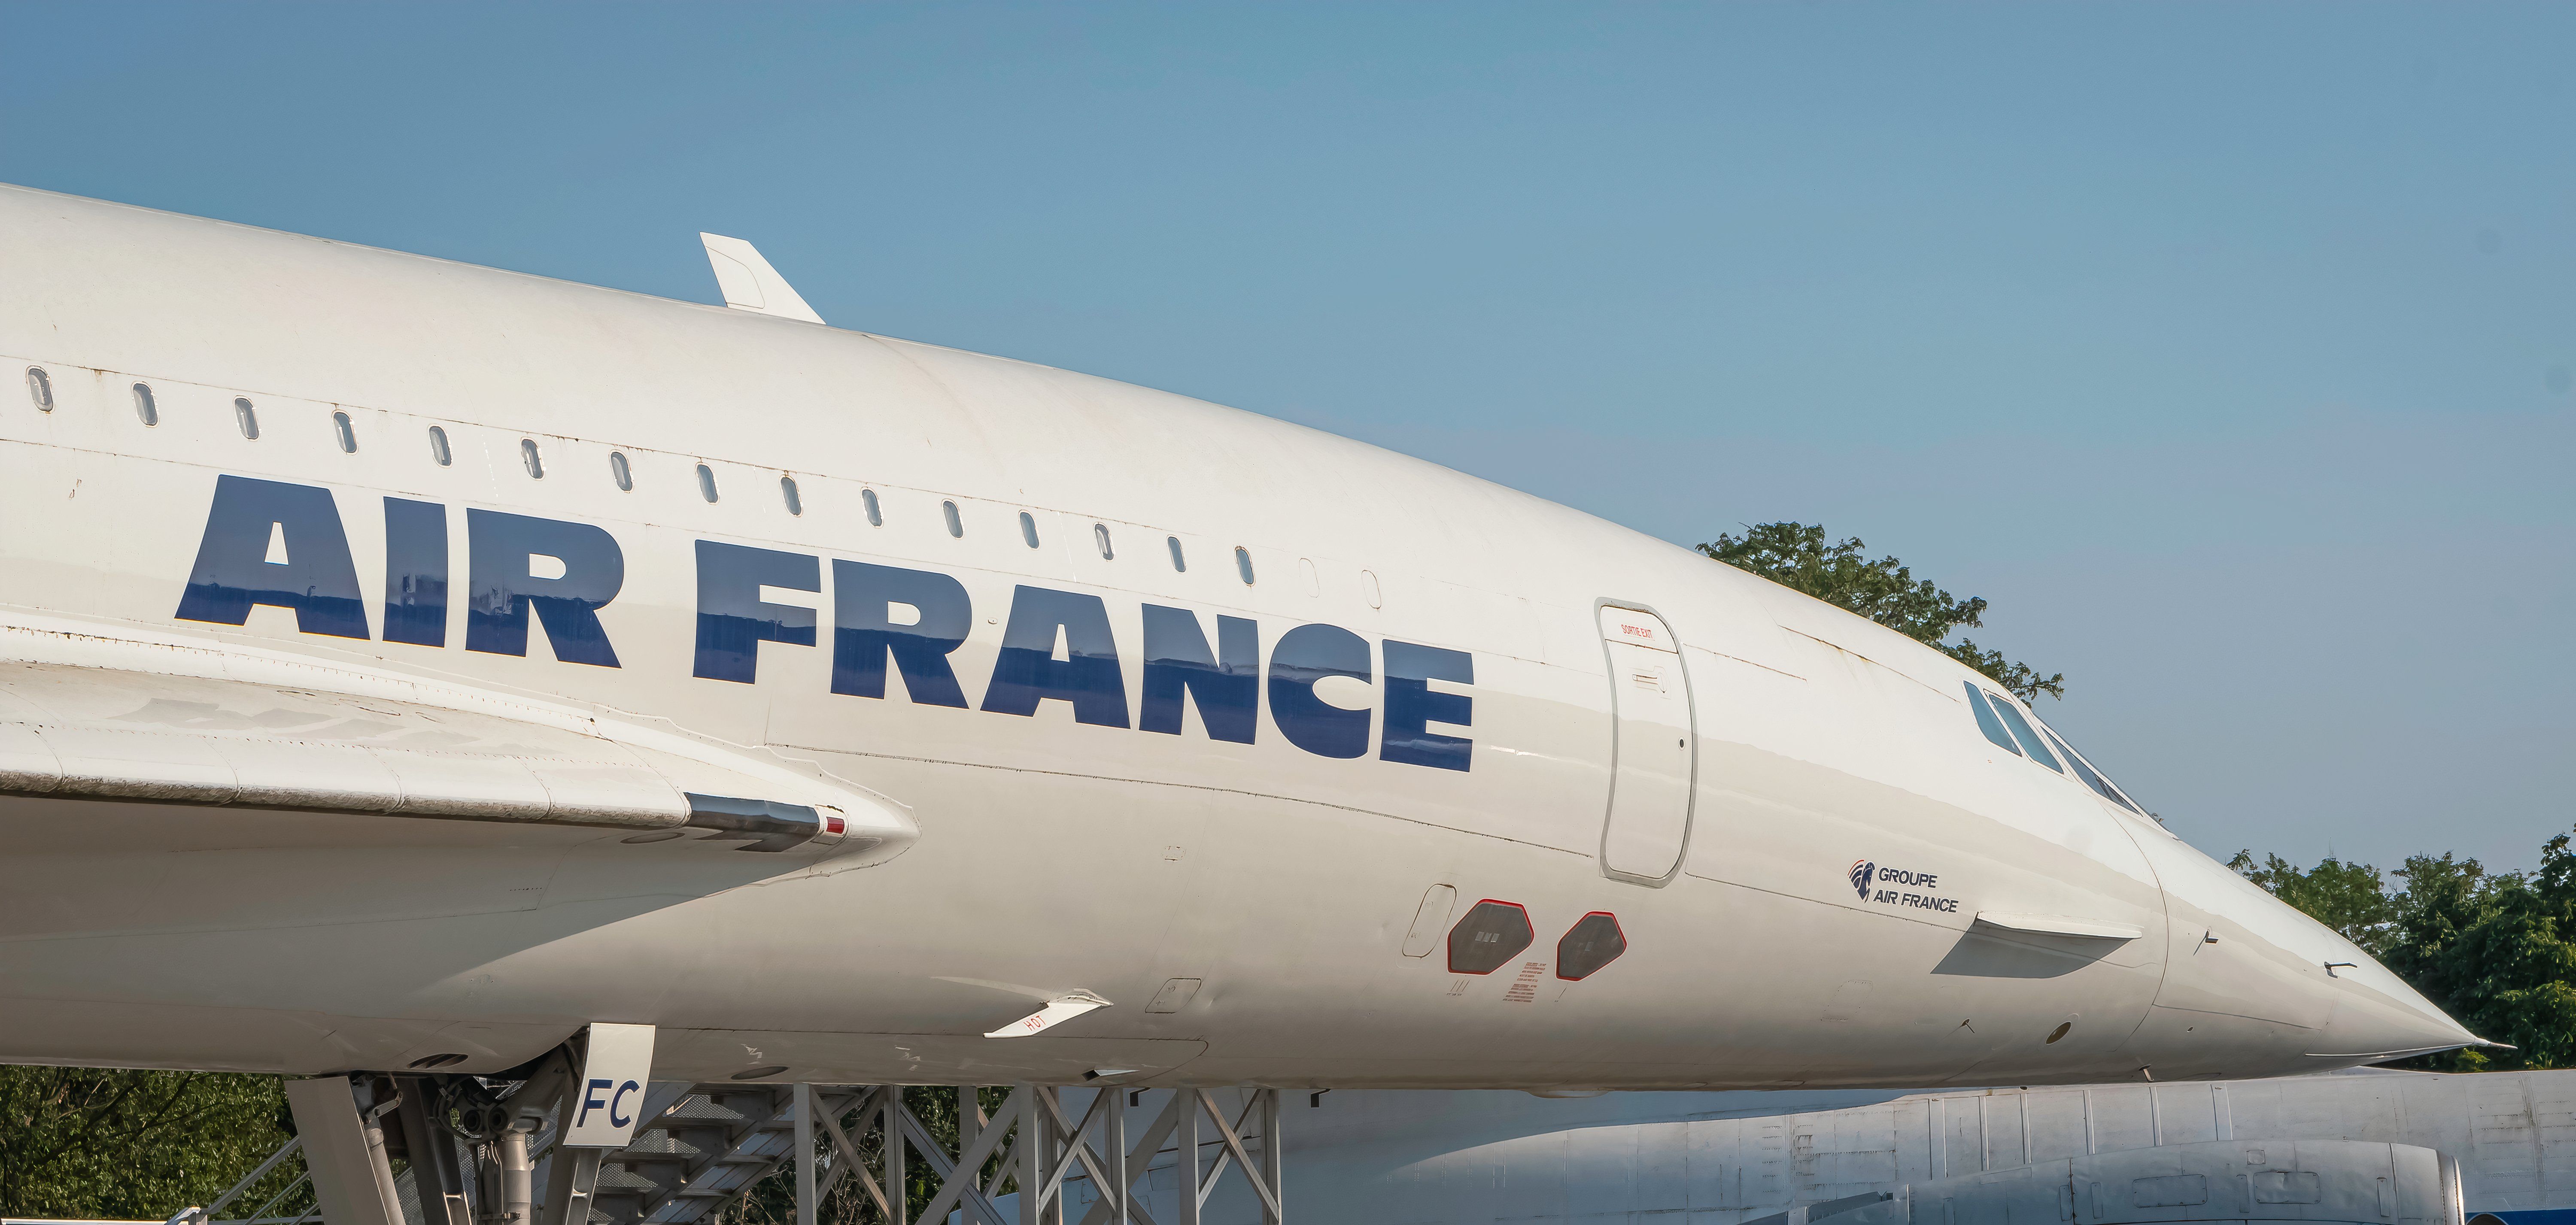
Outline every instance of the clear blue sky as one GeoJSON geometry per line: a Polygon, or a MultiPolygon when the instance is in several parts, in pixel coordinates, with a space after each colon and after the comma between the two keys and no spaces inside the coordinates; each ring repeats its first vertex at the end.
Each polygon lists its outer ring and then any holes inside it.
{"type": "Polygon", "coordinates": [[[2576,526],[2576,9],[2487,5],[1899,7],[1424,4],[1121,7],[131,6],[8,7],[0,97],[0,180],[679,297],[713,298],[698,229],[753,239],[833,323],[1096,372],[1318,425],[1463,468],[1688,544],[1766,518],[1820,521],[1996,607],[1979,639],[2070,677],[2050,717],[2197,844],[2378,861],[2445,848],[2520,867],[2571,822],[2576,526]]]}

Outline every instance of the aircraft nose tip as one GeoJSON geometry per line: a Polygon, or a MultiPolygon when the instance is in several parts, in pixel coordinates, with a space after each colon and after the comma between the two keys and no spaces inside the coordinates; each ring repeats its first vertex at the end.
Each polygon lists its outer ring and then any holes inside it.
{"type": "Polygon", "coordinates": [[[2165,1048],[2155,1052],[2171,1069],[2244,1075],[2273,1075],[2362,1065],[2485,1043],[2354,943],[2207,857],[2176,843],[2151,849],[2167,896],[2172,956],[2156,996],[2165,1048]]]}
{"type": "Polygon", "coordinates": [[[2383,966],[2355,950],[2356,965],[2335,967],[2331,979],[2339,986],[2331,1013],[2311,1055],[2345,1057],[2351,1062],[2368,1062],[2359,1056],[2392,1058],[2466,1047],[2497,1046],[2472,1032],[2383,966]]]}

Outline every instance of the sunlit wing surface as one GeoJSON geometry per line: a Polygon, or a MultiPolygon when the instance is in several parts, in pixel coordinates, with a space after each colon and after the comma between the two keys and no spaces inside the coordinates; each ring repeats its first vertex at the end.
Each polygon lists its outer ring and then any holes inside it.
{"type": "Polygon", "coordinates": [[[173,643],[143,643],[0,625],[11,659],[0,663],[0,792],[23,795],[657,830],[691,829],[699,837],[741,837],[747,847],[828,849],[853,839],[871,845],[909,841],[918,831],[898,809],[758,755],[727,751],[663,730],[454,686],[173,643]]]}

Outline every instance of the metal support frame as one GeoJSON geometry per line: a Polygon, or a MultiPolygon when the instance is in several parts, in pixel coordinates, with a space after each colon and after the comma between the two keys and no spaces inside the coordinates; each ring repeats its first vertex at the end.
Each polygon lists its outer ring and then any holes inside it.
{"type": "Polygon", "coordinates": [[[1179,1225],[1200,1225],[1205,1205],[1230,1165],[1240,1165],[1260,1205],[1263,1225],[1283,1225],[1278,1097],[1276,1088],[1250,1089],[1243,1110],[1230,1124],[1212,1092],[1204,1089],[1180,1089],[1144,1140],[1159,1147],[1159,1134],[1174,1111],[1181,1117],[1172,1120],[1181,1134],[1176,1154],[1180,1171],[1179,1225]],[[1241,1138],[1256,1113],[1262,1121],[1263,1160],[1255,1163],[1241,1138]],[[1202,1170],[1202,1155],[1210,1142],[1220,1146],[1202,1170]]]}
{"type": "MultiPolygon", "coordinates": [[[[903,1101],[902,1086],[656,1082],[648,1090],[635,1143],[621,1151],[552,1146],[553,1128],[513,1129],[481,1155],[482,1179],[469,1178],[456,1139],[435,1118],[437,1094],[425,1078],[395,1080],[401,1098],[374,1112],[401,1135],[426,1225],[494,1225],[496,1216],[531,1225],[587,1225],[596,1218],[624,1225],[691,1225],[739,1199],[783,1162],[790,1164],[798,1225],[819,1225],[824,1200],[849,1178],[886,1219],[909,1225],[945,1225],[953,1211],[968,1225],[1200,1225],[1205,1207],[1229,1170],[1240,1167],[1265,1225],[1284,1225],[1279,1092],[1249,1088],[1238,1112],[1206,1088],[1176,1088],[1142,1130],[1132,1129],[1131,1088],[1100,1085],[1078,1118],[1068,1111],[1063,1087],[1017,1084],[989,1118],[980,1108],[977,1086],[959,1087],[960,1143],[943,1146],[903,1101]],[[1158,1221],[1137,1184],[1161,1165],[1178,1174],[1176,1215],[1158,1221]],[[939,1188],[922,1203],[910,1203],[906,1173],[926,1166],[939,1188]],[[1064,1209],[1068,1183],[1087,1183],[1095,1200],[1076,1222],[1064,1209]],[[997,1202],[1016,1191],[1016,1211],[1005,1213],[997,1202]],[[606,1167],[622,1171],[602,1187],[606,1167]]],[[[312,1141],[310,1128],[219,1198],[172,1225],[249,1225],[221,1215],[312,1141]]],[[[262,1225],[313,1176],[310,1156],[304,1174],[247,1217],[262,1225]]],[[[357,1149],[362,1166],[382,1162],[363,1134],[350,1134],[337,1147],[357,1149]]],[[[319,1208],[290,1224],[304,1225],[324,1214],[319,1208]]],[[[350,1113],[367,1113],[352,1095],[350,1113]]]]}
{"type": "Polygon", "coordinates": [[[603,1149],[556,1146],[553,1150],[539,1225],[589,1225],[592,1208],[604,1153],[603,1149]]]}
{"type": "Polygon", "coordinates": [[[307,1173],[315,1188],[320,1213],[330,1225],[405,1225],[385,1153],[380,1119],[385,1110],[377,1107],[368,1085],[343,1075],[287,1081],[285,1091],[305,1153],[307,1173]]]}
{"type": "Polygon", "coordinates": [[[856,1178],[867,1196],[889,1219],[911,1225],[940,1225],[958,1211],[968,1225],[1067,1225],[1063,1193],[1068,1180],[1088,1181],[1098,1198],[1077,1225],[1161,1225],[1147,1208],[1136,1184],[1167,1145],[1175,1145],[1173,1161],[1186,1172],[1176,1225],[1199,1222],[1204,1206],[1229,1169],[1239,1168],[1259,1204],[1263,1225],[1283,1225],[1278,1094],[1274,1089],[1255,1088],[1232,1118],[1207,1089],[1177,1089],[1153,1123],[1130,1143],[1127,1089],[1102,1086],[1078,1120],[1065,1109],[1062,1088],[1022,1083],[990,1118],[983,1117],[972,1086],[960,1088],[960,1145],[952,1154],[903,1103],[899,1086],[866,1086],[835,1109],[810,1086],[796,1085],[798,1225],[815,1225],[823,1198],[845,1178],[856,1178]],[[940,1189],[916,1209],[904,1201],[904,1170],[917,1158],[940,1179],[940,1189]],[[868,1170],[857,1140],[877,1131],[883,1181],[868,1170]],[[1016,1212],[1005,1215],[995,1201],[1015,1189],[1016,1212]]]}
{"type": "Polygon", "coordinates": [[[420,1077],[394,1078],[401,1099],[395,1117],[405,1144],[410,1176],[428,1225],[474,1225],[464,1167],[454,1133],[433,1117],[431,1103],[436,1093],[430,1080],[420,1077]]]}

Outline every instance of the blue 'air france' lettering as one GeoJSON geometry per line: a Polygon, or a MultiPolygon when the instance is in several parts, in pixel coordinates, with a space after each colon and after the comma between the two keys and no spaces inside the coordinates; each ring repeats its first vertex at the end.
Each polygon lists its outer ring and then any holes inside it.
{"type": "Polygon", "coordinates": [[[1426,682],[1436,680],[1472,685],[1474,679],[1473,658],[1468,652],[1388,640],[1382,646],[1386,678],[1385,714],[1380,756],[1385,760],[1463,771],[1469,769],[1470,740],[1426,729],[1430,721],[1459,726],[1472,725],[1472,699],[1469,695],[1431,691],[1426,682]]]}
{"type": "Polygon", "coordinates": [[[1196,613],[1184,609],[1148,604],[1143,606],[1143,688],[1139,730],[1177,735],[1183,733],[1183,694],[1193,700],[1210,739],[1249,744],[1255,742],[1260,674],[1257,626],[1253,619],[1219,615],[1217,649],[1212,653],[1196,613]]]}
{"type": "Polygon", "coordinates": [[[1097,597],[1022,585],[1016,588],[1002,646],[981,707],[986,712],[1033,716],[1042,700],[1068,701],[1078,723],[1125,728],[1130,725],[1123,674],[1103,601],[1097,597]],[[1060,636],[1068,658],[1054,658],[1060,636]]]}
{"type": "Polygon", "coordinates": [[[323,488],[221,474],[218,479],[202,542],[175,616],[181,619],[243,626],[253,606],[266,605],[293,609],[299,632],[357,639],[371,638],[346,534],[331,492],[323,488]]]}
{"type": "Polygon", "coordinates": [[[386,496],[384,503],[386,538],[386,572],[384,634],[385,641],[437,647],[445,646],[447,633],[449,553],[446,509],[443,505],[386,496]]]}
{"type": "Polygon", "coordinates": [[[1371,711],[1334,706],[1315,693],[1317,682],[1332,677],[1347,677],[1367,684],[1373,680],[1369,642],[1351,631],[1327,624],[1311,623],[1288,630],[1273,649],[1267,680],[1272,714],[1283,735],[1297,747],[1325,757],[1354,758],[1364,755],[1368,747],[1371,711]]]}
{"type": "Polygon", "coordinates": [[[820,592],[820,567],[815,556],[701,540],[696,543],[698,605],[694,677],[750,683],[755,681],[757,643],[768,641],[813,647],[816,640],[815,612],[811,609],[761,601],[760,587],[820,592]]]}
{"type": "Polygon", "coordinates": [[[469,508],[467,512],[470,587],[467,606],[466,650],[518,656],[527,655],[528,619],[532,607],[558,660],[609,667],[620,666],[595,611],[611,602],[624,585],[623,553],[610,533],[594,525],[469,508]],[[531,558],[543,556],[561,563],[564,573],[553,579],[532,576],[531,558]]]}
{"type": "MultiPolygon", "coordinates": [[[[1131,721],[1125,673],[1105,603],[1099,596],[1018,585],[980,710],[1030,718],[1048,701],[1066,702],[1077,724],[1180,735],[1192,703],[1210,740],[1254,744],[1264,687],[1273,721],[1287,741],[1310,754],[1344,759],[1367,756],[1373,738],[1383,761],[1464,772],[1471,768],[1473,741],[1429,726],[1472,727],[1473,697],[1429,688],[1431,683],[1475,684],[1471,653],[1389,639],[1378,645],[1343,627],[1309,622],[1281,633],[1263,668],[1257,620],[1218,614],[1213,647],[1200,616],[1189,609],[1143,604],[1141,712],[1131,721]],[[1375,683],[1374,659],[1384,660],[1383,710],[1338,706],[1317,691],[1332,677],[1375,683]]],[[[344,528],[329,489],[228,475],[219,477],[200,549],[176,617],[239,626],[257,604],[293,609],[301,632],[367,640],[370,634],[344,528]]],[[[597,525],[467,508],[466,650],[525,657],[532,612],[559,661],[619,667],[598,613],[624,586],[624,555],[612,534],[597,525]],[[561,566],[556,578],[531,573],[537,557],[561,566]]],[[[950,659],[974,627],[971,595],[948,574],[836,559],[832,561],[831,692],[885,700],[890,672],[914,704],[970,708],[950,659]]],[[[698,595],[692,675],[704,679],[755,684],[760,643],[816,647],[816,610],[762,600],[763,587],[822,594],[821,558],[808,554],[702,540],[695,542],[698,595]]],[[[447,508],[440,504],[385,497],[385,641],[435,647],[446,645],[450,562],[447,508]]]]}
{"type": "Polygon", "coordinates": [[[972,625],[969,596],[961,582],[949,575],[835,559],[833,567],[835,621],[831,689],[832,693],[873,698],[885,698],[888,660],[890,656],[911,700],[918,704],[965,708],[967,704],[947,656],[964,643],[972,625]],[[913,624],[896,624],[891,609],[901,603],[917,614],[913,624]]]}

